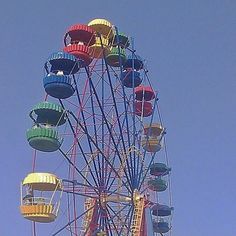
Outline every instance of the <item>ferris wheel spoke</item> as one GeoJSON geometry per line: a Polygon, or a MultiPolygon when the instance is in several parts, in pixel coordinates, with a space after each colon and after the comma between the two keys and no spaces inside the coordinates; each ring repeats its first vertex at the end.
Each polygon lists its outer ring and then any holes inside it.
{"type": "Polygon", "coordinates": [[[109,236],[113,236],[113,230],[110,223],[111,221],[109,218],[108,212],[106,208],[105,214],[107,215],[103,218],[103,231],[107,232],[109,236]]]}
{"type": "MultiPolygon", "coordinates": [[[[132,131],[133,135],[132,146],[136,147],[136,116],[134,115],[132,117],[132,125],[133,123],[132,131]]],[[[134,168],[133,169],[134,183],[135,189],[136,187],[136,180],[135,176],[136,170],[136,152],[133,152],[133,164],[134,168]]],[[[134,114],[135,109],[135,89],[133,85],[131,99],[132,101],[132,103],[131,112],[132,110],[134,114]]],[[[131,39],[132,55],[131,53],[132,57],[134,60],[134,43],[132,39],[131,39]]],[[[134,73],[132,73],[132,84],[134,84],[134,73]]],[[[132,61],[132,70],[134,70],[134,61],[133,59],[132,61]]],[[[116,28],[117,32],[118,34],[118,30],[116,28]]]]}
{"type": "MultiPolygon", "coordinates": [[[[126,96],[124,88],[124,86],[122,86],[123,98],[124,100],[125,116],[127,128],[128,138],[128,146],[130,147],[132,146],[130,145],[135,146],[135,131],[134,133],[135,126],[135,122],[134,124],[135,119],[135,115],[132,116],[133,124],[133,133],[132,131],[133,137],[132,144],[131,144],[129,127],[128,112],[127,108],[126,99],[125,101],[126,96]]],[[[133,188],[134,190],[135,188],[134,182],[135,180],[135,157],[133,162],[131,153],[129,153],[130,159],[130,166],[132,175],[131,176],[131,180],[133,188]]],[[[119,38],[120,37],[116,37],[118,48],[119,57],[119,61],[120,77],[122,74],[122,67],[121,52],[119,38]]],[[[116,35],[119,35],[118,29],[116,26],[115,29],[116,35]]],[[[132,61],[132,68],[134,67],[133,62],[135,61],[132,61]]],[[[132,79],[134,85],[134,75],[132,79]]],[[[133,88],[133,95],[134,93],[134,86],[133,88]]],[[[134,111],[134,107],[133,106],[133,110],[130,111],[134,111]]],[[[120,80],[121,82],[121,77],[120,80]]],[[[134,100],[133,103],[134,105],[134,100]]],[[[127,161],[128,163],[128,160],[127,161]]],[[[128,166],[129,168],[129,165],[128,166]]]]}
{"type": "MultiPolygon", "coordinates": [[[[72,115],[75,119],[75,116],[73,114],[72,115]]],[[[111,174],[112,170],[112,168],[110,172],[111,174]]],[[[114,157],[116,154],[115,152],[114,157]]],[[[83,130],[83,127],[82,128],[83,130]]],[[[86,132],[86,131],[85,130],[85,132],[86,132]]],[[[97,144],[96,143],[96,145],[97,145],[97,144]]],[[[104,156],[104,155],[103,154],[103,156],[104,156]]],[[[107,163],[106,162],[106,164],[107,164],[107,163]]]]}
{"type": "Polygon", "coordinates": [[[140,170],[141,170],[138,176],[137,175],[138,179],[138,189],[140,190],[141,187],[150,169],[150,167],[155,157],[155,152],[152,156],[150,161],[145,171],[143,168],[144,166],[142,162],[141,166],[140,170]]]}
{"type": "Polygon", "coordinates": [[[106,225],[106,229],[108,232],[108,228],[109,227],[109,231],[111,232],[109,232],[111,236],[113,236],[113,232],[112,234],[113,231],[109,222],[106,218],[106,222],[107,220],[108,222],[109,223],[106,225]],[[107,225],[109,226],[107,228],[107,225]]]}
{"type": "Polygon", "coordinates": [[[147,167],[146,172],[145,170],[144,174],[142,178],[139,178],[139,182],[138,185],[139,183],[138,189],[140,190],[141,187],[150,169],[150,167],[154,159],[155,155],[156,154],[153,154],[148,166],[147,167]]]}
{"type": "Polygon", "coordinates": [[[125,227],[127,231],[127,232],[131,232],[130,229],[129,227],[128,229],[127,222],[130,216],[130,214],[132,215],[133,213],[131,214],[132,211],[133,209],[133,207],[131,206],[128,211],[128,213],[127,213],[122,225],[118,234],[118,236],[122,235],[122,232],[125,227]]]}
{"type": "MultiPolygon", "coordinates": [[[[89,169],[94,182],[96,186],[100,186],[99,185],[96,178],[95,177],[87,159],[82,147],[79,141],[78,140],[77,135],[74,129],[71,121],[69,117],[68,116],[68,121],[69,125],[74,137],[76,140],[78,146],[82,154],[84,160],[89,169]]],[[[77,168],[77,172],[81,175],[81,173],[73,162],[70,161],[70,164],[73,164],[73,166],[76,170],[77,168]]],[[[62,107],[65,109],[65,108],[61,100],[59,100],[62,107]]],[[[65,155],[63,156],[69,159],[67,160],[71,160],[65,155]]],[[[87,178],[85,177],[83,177],[86,181],[87,183],[87,178]]],[[[73,117],[75,117],[73,113],[71,112],[68,113],[73,114],[73,117]]],[[[90,145],[91,145],[90,141],[89,144],[90,145]]],[[[64,154],[66,153],[62,153],[64,154]]]]}
{"type": "MultiPolygon", "coordinates": [[[[93,98],[92,93],[91,83],[89,83],[90,92],[91,96],[90,95],[92,108],[93,120],[93,126],[94,130],[95,138],[96,145],[98,145],[98,142],[97,137],[98,137],[96,125],[95,113],[94,106],[94,102],[93,98]]],[[[100,179],[100,186],[104,186],[104,180],[102,175],[103,171],[101,167],[100,156],[98,152],[97,160],[99,173],[100,179]]],[[[104,134],[102,132],[102,138],[104,134]]],[[[102,149],[103,150],[104,150],[103,146],[102,149]]],[[[104,159],[103,156],[102,159],[104,159]]],[[[103,124],[102,125],[103,127],[103,124]]]]}
{"type": "MultiPolygon", "coordinates": [[[[117,144],[116,146],[119,146],[122,140],[123,132],[121,133],[118,134],[120,135],[116,134],[118,135],[117,144]]],[[[128,162],[130,161],[128,159],[125,154],[124,157],[122,160],[123,163],[125,159],[126,164],[128,162]]],[[[125,125],[125,123],[126,119],[124,118],[122,122],[122,130],[124,129],[125,125]]],[[[118,122],[121,118],[121,117],[125,116],[123,115],[125,114],[121,113],[118,119],[118,122]]],[[[130,168],[132,174],[133,167],[132,169],[132,162],[130,168]]],[[[111,172],[107,175],[109,175],[108,180],[109,182],[109,179],[111,172]]],[[[124,153],[124,151],[122,148],[121,153],[124,153]]],[[[124,165],[124,163],[121,164],[124,165]]],[[[113,180],[112,183],[114,182],[113,180]]],[[[107,184],[108,186],[108,181],[107,184]]],[[[116,156],[116,153],[115,154],[116,156]]]]}
{"type": "MultiPolygon", "coordinates": [[[[107,190],[109,190],[114,182],[115,180],[115,178],[111,179],[113,178],[111,178],[112,170],[111,168],[107,177],[107,173],[106,176],[106,180],[107,178],[106,185],[105,186],[107,190]],[[111,183],[110,184],[109,186],[109,181],[112,179],[111,183]]],[[[116,154],[115,153],[112,160],[112,164],[113,166],[116,158],[116,154]]],[[[118,178],[120,177],[118,176],[117,176],[118,178]]]]}
{"type": "Polygon", "coordinates": [[[73,167],[77,172],[88,184],[88,185],[92,187],[93,186],[90,182],[81,172],[76,166],[67,156],[60,148],[59,150],[60,152],[63,156],[69,163],[72,167],[73,165],[73,167]]]}
{"type": "MultiPolygon", "coordinates": [[[[105,73],[104,68],[104,60],[102,60],[102,77],[101,75],[102,83],[102,101],[102,109],[104,109],[105,103],[104,98],[105,100],[105,92],[104,77],[105,73]]],[[[104,157],[102,155],[102,177],[104,188],[106,188],[106,179],[107,171],[106,171],[108,166],[104,157]]],[[[101,128],[102,136],[102,146],[101,146],[103,153],[105,150],[105,141],[104,143],[105,135],[104,119],[102,116],[102,124],[101,128]]],[[[108,148],[107,152],[109,157],[109,153],[110,149],[108,148]]],[[[91,86],[90,87],[92,90],[91,86]]],[[[110,171],[112,171],[111,169],[110,171]]]]}
{"type": "MultiPolygon", "coordinates": [[[[78,101],[81,108],[81,112],[84,125],[86,132],[88,131],[87,128],[87,126],[83,110],[81,101],[77,85],[77,83],[74,77],[73,77],[74,79],[75,87],[78,101]]],[[[96,176],[98,180],[98,183],[100,186],[101,182],[100,184],[101,179],[101,178],[102,177],[97,174],[101,172],[98,172],[96,164],[93,158],[92,160],[95,171],[96,176]]],[[[91,153],[93,153],[93,152],[92,148],[91,143],[87,137],[87,140],[89,147],[91,153]]],[[[95,131],[94,129],[95,135],[95,139],[97,145],[97,138],[96,129],[96,125],[94,122],[95,131]]],[[[93,114],[93,120],[94,118],[94,113],[93,106],[93,102],[91,102],[92,106],[93,114]]],[[[92,95],[91,98],[92,100],[92,95]]],[[[98,157],[99,159],[99,154],[98,157]]]]}
{"type": "MultiPolygon", "coordinates": [[[[95,236],[96,236],[99,231],[104,230],[105,225],[105,221],[104,217],[102,213],[103,213],[103,209],[99,208],[98,211],[98,216],[97,220],[98,219],[97,221],[99,222],[99,227],[95,230],[96,231],[91,234],[95,236]]],[[[87,232],[86,230],[85,234],[85,236],[87,232]]]]}
{"type": "MultiPolygon", "coordinates": [[[[106,177],[107,181],[106,186],[107,189],[111,189],[110,188],[114,182],[116,180],[114,179],[112,180],[109,187],[108,187],[110,179],[111,180],[110,176],[111,178],[112,171],[110,170],[108,174],[106,171],[106,177]]],[[[118,146],[120,144],[121,140],[121,133],[118,138],[117,145],[118,146]]],[[[112,165],[113,165],[115,160],[116,154],[115,152],[113,159],[112,165]]],[[[124,125],[125,124],[125,120],[123,120],[122,129],[124,125]]]]}
{"type": "MultiPolygon", "coordinates": [[[[120,155],[119,151],[113,136],[111,130],[109,126],[109,123],[103,110],[101,106],[101,104],[95,89],[92,81],[89,74],[88,70],[86,70],[90,79],[89,81],[90,81],[92,88],[94,94],[98,103],[100,109],[103,117],[105,121],[106,126],[108,130],[112,141],[118,157],[120,162],[122,163],[122,159],[120,155]]],[[[88,132],[86,132],[86,130],[83,126],[71,111],[70,113],[78,123],[83,131],[86,133],[89,138],[92,143],[96,146],[98,151],[103,155],[107,162],[108,160],[109,164],[113,169],[117,175],[118,177],[119,175],[115,169],[111,166],[111,164],[104,154],[95,142],[91,137],[88,132]]],[[[125,174],[128,180],[129,185],[131,189],[132,189],[129,176],[128,175],[126,171],[125,170],[125,174]]],[[[128,167],[128,171],[130,171],[129,169],[128,167]]],[[[118,122],[119,124],[119,121],[118,122]]],[[[121,132],[122,134],[122,131],[121,132]]]]}
{"type": "Polygon", "coordinates": [[[109,233],[112,233],[113,230],[109,226],[111,222],[118,236],[118,231],[117,227],[114,222],[114,220],[117,216],[117,214],[119,214],[123,211],[129,206],[131,205],[126,205],[119,210],[118,212],[114,212],[112,208],[107,204],[106,206],[115,214],[113,215],[112,216],[107,208],[105,209],[100,209],[100,220],[103,220],[103,225],[102,223],[100,227],[99,227],[97,231],[99,231],[105,229],[103,228],[108,226],[109,227],[110,229],[109,233]],[[101,217],[101,212],[103,212],[103,215],[106,215],[108,214],[108,218],[107,216],[105,217],[101,217]],[[105,210],[105,214],[104,213],[105,210]]]}
{"type": "Polygon", "coordinates": [[[134,211],[134,207],[132,205],[125,219],[124,224],[120,231],[120,234],[118,235],[122,235],[122,233],[124,226],[127,228],[127,233],[131,233],[131,227],[132,219],[134,211]]]}
{"type": "MultiPolygon", "coordinates": [[[[107,62],[104,55],[104,58],[106,69],[107,74],[109,82],[109,85],[112,96],[113,103],[117,120],[118,121],[119,133],[120,131],[123,147],[124,152],[126,155],[125,141],[124,143],[123,133],[120,122],[119,117],[116,101],[114,94],[109,70],[107,62]]],[[[104,119],[107,125],[107,120],[101,107],[101,105],[99,101],[99,98],[97,94],[92,81],[89,73],[88,68],[86,68],[87,75],[89,79],[94,93],[97,100],[99,106],[104,117],[104,119]]],[[[128,182],[132,181],[132,177],[129,167],[128,169],[129,177],[130,181],[128,182]]],[[[126,115],[127,113],[127,111],[125,97],[124,99],[124,104],[126,115]]],[[[130,145],[129,130],[127,130],[128,138],[128,142],[130,147],[130,145]]],[[[127,129],[128,127],[128,118],[126,118],[126,119],[127,129]]],[[[121,159],[122,160],[118,152],[117,153],[121,162],[122,162],[121,159]]],[[[103,47],[101,37],[100,38],[100,39],[102,47],[103,47]]],[[[123,95],[125,94],[123,86],[122,85],[123,91],[123,95]]],[[[111,135],[114,145],[116,145],[114,141],[112,136],[111,135]]],[[[128,179],[128,174],[126,173],[125,173],[127,177],[128,179]]],[[[130,186],[132,189],[132,185],[130,182],[130,186]]],[[[129,166],[129,164],[127,161],[127,165],[129,166]]],[[[108,130],[110,130],[108,126],[108,130]]],[[[116,146],[115,147],[116,149],[116,146]]]]}
{"type": "Polygon", "coordinates": [[[116,188],[112,191],[111,192],[108,188],[106,191],[108,193],[108,197],[112,195],[118,195],[116,196],[128,198],[131,196],[129,195],[118,192],[118,188],[116,188]]]}
{"type": "MultiPolygon", "coordinates": [[[[136,189],[138,185],[139,173],[139,167],[141,162],[144,162],[144,156],[141,156],[141,158],[140,156],[136,162],[135,171],[135,181],[136,189]]],[[[137,149],[140,150],[141,148],[141,137],[140,135],[138,142],[137,149]]]]}
{"type": "MultiPolygon", "coordinates": [[[[71,219],[70,221],[71,218],[71,213],[70,200],[70,196],[71,195],[67,194],[67,204],[68,210],[67,208],[68,220],[70,223],[71,219]]],[[[73,236],[72,227],[71,223],[69,226],[69,231],[71,236],[73,236]]]]}
{"type": "MultiPolygon", "coordinates": [[[[124,211],[127,207],[130,207],[132,206],[129,204],[126,205],[116,212],[112,209],[113,208],[108,205],[110,204],[107,204],[107,207],[111,210],[114,215],[112,218],[112,219],[116,218],[120,221],[122,222],[122,226],[124,226],[127,230],[129,230],[127,226],[126,226],[124,221],[123,223],[123,219],[120,217],[119,216],[120,213],[124,211]]],[[[121,228],[120,234],[118,231],[117,229],[116,233],[117,231],[117,236],[118,234],[119,236],[122,231],[122,227],[121,228]]],[[[111,217],[111,215],[109,212],[109,216],[111,217]]],[[[129,213],[131,210],[131,208],[130,208],[129,213]]]]}
{"type": "MultiPolygon", "coordinates": [[[[129,140],[130,140],[130,133],[134,134],[133,135],[133,140],[135,139],[135,133],[134,133],[130,131],[133,126],[134,125],[128,126],[128,113],[133,113],[131,108],[129,107],[131,106],[130,103],[131,103],[130,100],[127,100],[127,107],[125,112],[124,110],[124,115],[122,127],[123,129],[125,125],[128,127],[126,133],[127,131],[128,141],[128,149],[134,146],[134,142],[132,141],[132,145],[129,140]],[[128,109],[130,109],[131,110],[129,112],[128,109]]],[[[127,156],[127,154],[125,154],[126,158],[126,161],[127,169],[130,169],[131,175],[131,180],[133,188],[134,190],[135,186],[134,184],[135,180],[135,174],[134,176],[135,170],[135,166],[133,161],[133,157],[131,152],[129,152],[127,156]],[[129,159],[128,157],[129,155],[129,159]],[[127,164],[128,162],[128,166],[127,164]]]]}
{"type": "Polygon", "coordinates": [[[72,184],[72,187],[77,186],[77,185],[83,187],[92,189],[96,191],[98,191],[99,188],[95,186],[86,185],[86,184],[78,182],[77,180],[73,180],[73,181],[66,179],[62,179],[62,182],[65,183],[72,184]]]}
{"type": "Polygon", "coordinates": [[[53,234],[52,235],[52,236],[56,236],[57,235],[64,230],[73,223],[79,219],[83,216],[88,212],[94,208],[94,206],[91,207],[78,216],[74,219],[69,222],[61,228],[56,232],[53,234]]]}
{"type": "MultiPolygon", "coordinates": [[[[113,228],[117,234],[118,236],[118,230],[116,224],[115,224],[113,219],[117,216],[116,215],[112,216],[111,215],[108,209],[106,208],[108,216],[108,220],[109,218],[108,222],[111,222],[113,227],[113,228]]],[[[113,230],[111,229],[111,225],[108,223],[111,233],[112,233],[113,230]]],[[[109,206],[107,207],[111,209],[109,206]]]]}
{"type": "MultiPolygon", "coordinates": [[[[118,122],[119,132],[120,133],[123,146],[124,152],[125,150],[125,144],[123,136],[123,131],[120,122],[117,106],[115,97],[114,96],[114,92],[112,86],[109,70],[105,59],[106,68],[107,66],[107,71],[109,82],[109,86],[111,91],[113,102],[114,107],[117,121],[118,122]]],[[[114,140],[113,136],[111,132],[111,130],[108,124],[108,120],[107,119],[100,101],[94,86],[92,81],[90,77],[88,69],[86,67],[87,74],[89,78],[91,86],[91,87],[95,96],[99,107],[102,113],[102,115],[106,124],[108,130],[110,134],[112,140],[115,147],[116,149],[116,145],[117,145],[114,140]]],[[[121,160],[119,153],[120,152],[116,150],[119,157],[121,160]]]]}
{"type": "MultiPolygon", "coordinates": [[[[101,154],[104,158],[117,177],[119,177],[119,174],[114,167],[110,161],[96,144],[92,137],[87,133],[86,132],[85,128],[83,126],[79,121],[74,115],[71,111],[70,113],[72,116],[78,123],[81,128],[87,135],[90,141],[94,144],[97,149],[97,151],[101,153],[101,154]]],[[[131,192],[131,191],[127,184],[122,180],[123,185],[124,185],[129,192],[131,192]]],[[[129,185],[129,182],[128,183],[129,185]]]]}
{"type": "MultiPolygon", "coordinates": [[[[109,176],[107,182],[106,189],[109,190],[111,189],[113,185],[116,180],[116,178],[111,178],[112,171],[111,173],[110,171],[109,176]]],[[[126,167],[126,166],[122,163],[120,167],[119,168],[119,174],[118,181],[122,181],[120,180],[123,179],[123,172],[126,167]]],[[[120,188],[122,187],[120,186],[118,187],[113,191],[117,191],[120,188]]],[[[113,163],[114,165],[115,157],[114,155],[113,161],[112,165],[113,163]]],[[[127,178],[126,181],[127,182],[128,182],[127,178]]]]}
{"type": "Polygon", "coordinates": [[[62,190],[63,192],[72,194],[80,196],[84,196],[85,197],[97,199],[98,198],[93,195],[90,195],[78,192],[71,191],[67,190],[62,190]]]}

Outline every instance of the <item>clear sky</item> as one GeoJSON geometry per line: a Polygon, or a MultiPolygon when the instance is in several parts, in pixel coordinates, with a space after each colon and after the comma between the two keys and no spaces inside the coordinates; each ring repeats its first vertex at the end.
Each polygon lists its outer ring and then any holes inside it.
{"type": "Polygon", "coordinates": [[[236,208],[235,204],[236,196],[236,158],[235,154],[236,140],[236,18],[236,0],[184,0],[110,1],[101,0],[97,1],[60,0],[56,1],[12,1],[1,1],[0,16],[0,76],[1,84],[0,88],[1,108],[0,127],[1,133],[0,138],[1,156],[0,161],[1,193],[0,236],[22,235],[30,236],[30,224],[19,215],[19,183],[31,169],[32,151],[28,145],[25,136],[26,129],[31,125],[28,115],[29,109],[43,98],[44,91],[42,86],[43,64],[48,55],[62,48],[62,38],[67,27],[76,23],[86,23],[94,18],[107,18],[125,32],[134,37],[137,51],[147,62],[153,86],[159,90],[160,105],[167,130],[168,151],[172,169],[172,186],[174,206],[173,236],[196,236],[207,235],[212,236],[236,236],[236,208]]]}

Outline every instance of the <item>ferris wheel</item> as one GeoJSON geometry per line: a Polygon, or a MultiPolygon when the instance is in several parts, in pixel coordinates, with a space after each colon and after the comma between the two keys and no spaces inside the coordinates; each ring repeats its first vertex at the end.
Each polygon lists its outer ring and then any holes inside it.
{"type": "Polygon", "coordinates": [[[29,144],[34,150],[32,171],[24,178],[21,184],[21,197],[20,212],[25,219],[32,221],[32,236],[38,235],[37,229],[42,228],[46,225],[51,229],[43,235],[109,236],[114,235],[148,236],[155,235],[171,235],[172,205],[170,175],[171,170],[169,166],[165,138],[166,131],[161,118],[157,93],[152,86],[144,60],[137,54],[133,46],[133,40],[121,32],[106,19],[96,19],[86,24],[77,24],[69,27],[64,37],[64,50],[51,54],[44,65],[45,75],[43,79],[43,84],[46,94],[45,99],[33,107],[29,115],[32,120],[33,126],[27,130],[27,139],[29,144]],[[40,157],[44,152],[49,156],[56,152],[62,161],[60,175],[56,172],[48,172],[45,158],[45,172],[37,172],[36,158],[40,157]]]}

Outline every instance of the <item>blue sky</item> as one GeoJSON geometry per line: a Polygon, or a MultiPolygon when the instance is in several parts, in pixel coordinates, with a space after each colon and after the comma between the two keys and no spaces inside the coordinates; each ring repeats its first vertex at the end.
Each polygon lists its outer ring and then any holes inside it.
{"type": "Polygon", "coordinates": [[[0,28],[1,32],[0,47],[0,74],[1,84],[0,88],[1,108],[0,138],[1,156],[0,160],[1,186],[1,198],[0,235],[9,236],[18,234],[26,236],[30,235],[30,224],[19,215],[19,184],[22,178],[30,171],[32,152],[26,141],[25,134],[26,130],[31,124],[27,114],[33,105],[42,100],[44,93],[42,85],[43,69],[43,63],[50,53],[61,49],[63,36],[67,27],[75,23],[86,23],[94,18],[107,18],[122,30],[135,38],[135,46],[139,54],[147,60],[149,75],[154,87],[159,91],[159,102],[167,131],[168,149],[172,170],[172,186],[174,207],[173,236],[225,235],[230,236],[235,236],[236,232],[235,218],[236,178],[235,138],[236,128],[236,79],[236,2],[232,0],[196,0],[162,1],[158,0],[142,1],[61,1],[11,1],[1,3],[0,14],[0,28]]]}

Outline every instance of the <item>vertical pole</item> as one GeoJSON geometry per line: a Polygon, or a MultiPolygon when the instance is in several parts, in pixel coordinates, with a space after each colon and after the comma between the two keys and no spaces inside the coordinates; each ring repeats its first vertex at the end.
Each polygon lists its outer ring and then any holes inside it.
{"type": "MultiPolygon", "coordinates": [[[[135,55],[134,52],[134,40],[135,39],[131,38],[131,42],[132,56],[132,86],[133,106],[132,105],[133,113],[133,118],[132,116],[133,122],[133,141],[132,146],[134,146],[135,148],[136,143],[135,141],[136,137],[136,133],[135,116],[136,118],[135,111],[135,85],[134,87],[135,82],[134,73],[134,59],[135,55]]],[[[136,166],[136,153],[134,150],[133,155],[133,170],[132,170],[134,189],[138,188],[137,187],[137,179],[135,178],[136,166]]],[[[131,155],[132,157],[132,152],[131,155]]],[[[132,163],[132,160],[131,161],[132,163]]]]}
{"type": "Polygon", "coordinates": [[[149,208],[145,208],[145,227],[144,227],[146,232],[145,232],[144,236],[154,236],[153,225],[152,220],[151,209],[149,208]]]}
{"type": "Polygon", "coordinates": [[[32,235],[35,236],[36,236],[36,222],[34,220],[32,223],[32,235]]]}

